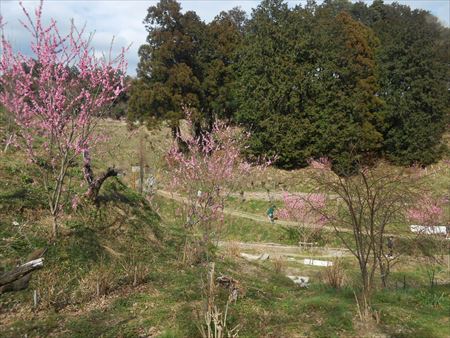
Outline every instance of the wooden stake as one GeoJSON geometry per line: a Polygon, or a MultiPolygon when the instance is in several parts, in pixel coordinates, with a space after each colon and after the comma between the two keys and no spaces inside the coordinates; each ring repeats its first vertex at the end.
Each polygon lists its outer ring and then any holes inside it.
{"type": "Polygon", "coordinates": [[[33,301],[34,307],[36,310],[38,303],[38,295],[37,290],[34,290],[33,295],[33,301]]]}

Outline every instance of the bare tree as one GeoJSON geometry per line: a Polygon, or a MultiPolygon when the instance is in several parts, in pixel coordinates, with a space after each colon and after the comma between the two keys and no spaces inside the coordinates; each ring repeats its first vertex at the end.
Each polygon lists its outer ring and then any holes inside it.
{"type": "Polygon", "coordinates": [[[402,170],[388,170],[381,164],[370,167],[362,167],[350,176],[338,176],[331,169],[331,162],[326,159],[311,161],[313,171],[312,180],[318,191],[326,192],[328,196],[337,195],[338,199],[330,197],[326,204],[322,204],[320,208],[310,203],[310,207],[321,213],[329,225],[333,226],[336,234],[345,246],[356,257],[360,272],[362,289],[358,301],[363,317],[368,318],[371,314],[371,306],[370,301],[374,286],[374,279],[378,268],[380,272],[382,285],[386,286],[391,266],[399,256],[399,252],[394,253],[393,246],[394,237],[392,233],[401,233],[401,225],[405,223],[405,207],[413,202],[418,190],[416,177],[402,170]],[[347,236],[350,231],[351,237],[347,236]]]}

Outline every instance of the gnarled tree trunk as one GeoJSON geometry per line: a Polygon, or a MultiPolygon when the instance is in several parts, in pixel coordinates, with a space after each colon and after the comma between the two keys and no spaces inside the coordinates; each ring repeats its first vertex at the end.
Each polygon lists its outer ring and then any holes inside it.
{"type": "Polygon", "coordinates": [[[109,168],[102,174],[99,177],[95,178],[91,165],[89,154],[86,151],[83,155],[84,159],[84,175],[86,180],[88,184],[88,190],[86,193],[87,198],[96,204],[98,203],[98,195],[102,185],[108,177],[114,177],[118,175],[120,171],[115,168],[109,168]]]}

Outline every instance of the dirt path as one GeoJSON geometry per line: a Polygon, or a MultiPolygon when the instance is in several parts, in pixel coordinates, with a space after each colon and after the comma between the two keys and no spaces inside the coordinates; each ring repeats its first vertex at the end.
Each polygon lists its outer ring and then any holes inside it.
{"type": "MultiPolygon", "coordinates": [[[[250,213],[241,211],[237,211],[229,208],[224,208],[224,214],[232,216],[246,219],[250,219],[262,223],[271,224],[267,217],[261,215],[257,215],[250,213]]],[[[186,203],[187,199],[175,193],[171,193],[167,191],[161,190],[157,190],[157,194],[163,197],[171,199],[182,203],[186,203]]],[[[351,229],[339,227],[335,228],[331,226],[324,226],[323,229],[333,232],[337,230],[342,233],[348,233],[352,234],[353,232],[351,229]]],[[[287,221],[281,220],[276,220],[274,225],[278,225],[290,227],[297,227],[300,225],[296,222],[287,221]]],[[[394,234],[386,233],[385,236],[387,237],[391,236],[397,238],[408,238],[407,236],[403,236],[398,234],[394,234]]],[[[315,225],[306,223],[302,225],[305,227],[315,227],[315,225]]]]}
{"type": "MultiPolygon", "coordinates": [[[[285,192],[281,191],[268,192],[258,191],[244,191],[244,195],[243,196],[246,201],[247,200],[257,200],[266,201],[283,200],[283,196],[285,192]]],[[[302,192],[289,192],[290,195],[293,195],[301,197],[305,197],[309,195],[308,193],[302,192]]],[[[242,196],[240,193],[231,193],[230,196],[233,197],[237,198],[241,198],[242,196]]],[[[328,195],[333,199],[338,199],[337,195],[328,195]]]]}
{"type": "Polygon", "coordinates": [[[279,257],[279,256],[300,257],[310,256],[319,257],[327,257],[332,258],[337,257],[352,256],[348,249],[338,248],[317,247],[307,250],[295,245],[285,245],[274,243],[257,243],[233,241],[219,241],[218,246],[223,249],[237,249],[240,251],[250,251],[254,253],[266,253],[272,256],[279,257]]]}
{"type": "MultiPolygon", "coordinates": [[[[236,217],[254,220],[255,221],[264,223],[271,224],[267,217],[246,212],[233,210],[228,208],[224,208],[224,214],[236,217]]],[[[163,190],[158,190],[157,193],[159,195],[179,202],[186,203],[187,199],[177,194],[168,192],[163,190]]],[[[282,220],[276,220],[275,225],[287,226],[289,227],[298,226],[297,222],[286,221],[282,220]]],[[[350,229],[341,228],[337,228],[338,231],[342,232],[353,233],[350,229]]],[[[331,231],[336,231],[333,227],[328,226],[324,226],[324,229],[331,231]]],[[[303,224],[303,226],[308,227],[316,227],[312,224],[303,224]]]]}
{"type": "Polygon", "coordinates": [[[233,241],[220,241],[218,244],[219,250],[226,254],[240,257],[244,260],[258,262],[270,261],[273,265],[277,261],[285,275],[291,279],[296,276],[302,276],[308,280],[310,277],[315,279],[318,278],[318,273],[323,267],[306,264],[304,260],[315,259],[321,261],[322,263],[331,262],[338,258],[349,257],[353,257],[349,250],[342,248],[329,248],[325,247],[303,248],[293,245],[285,245],[274,243],[257,243],[233,241]]]}

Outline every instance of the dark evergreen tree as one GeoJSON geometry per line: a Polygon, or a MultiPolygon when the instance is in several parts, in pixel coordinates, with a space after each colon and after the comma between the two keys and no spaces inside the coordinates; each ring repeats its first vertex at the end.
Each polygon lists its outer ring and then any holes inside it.
{"type": "Polygon", "coordinates": [[[382,119],[378,113],[382,103],[377,96],[378,87],[374,52],[378,42],[372,31],[343,12],[337,15],[335,6],[327,4],[318,7],[311,3],[304,8],[298,7],[290,11],[284,2],[277,0],[262,1],[254,12],[250,22],[239,69],[239,98],[241,103],[237,119],[253,132],[249,150],[251,155],[278,155],[278,166],[289,168],[305,165],[309,157],[330,156],[343,172],[351,166],[350,158],[357,159],[377,156],[382,143],[380,130],[382,119]]]}
{"type": "Polygon", "coordinates": [[[371,29],[356,21],[346,12],[340,12],[336,17],[334,4],[326,4],[318,7],[315,13],[314,48],[317,52],[316,60],[313,71],[310,75],[308,82],[309,91],[306,110],[314,127],[313,137],[314,157],[325,156],[329,157],[334,161],[336,170],[342,173],[351,173],[356,163],[369,162],[378,157],[382,144],[382,136],[381,131],[383,120],[381,113],[382,102],[378,96],[378,86],[377,69],[375,61],[375,51],[379,43],[371,29]]]}
{"type": "Polygon", "coordinates": [[[179,120],[183,118],[182,111],[183,105],[191,108],[194,114],[200,113],[203,93],[201,86],[203,71],[200,55],[201,44],[204,39],[205,25],[194,12],[190,11],[183,14],[179,3],[174,0],[162,0],[155,6],[151,6],[144,21],[145,26],[148,32],[147,43],[141,46],[139,50],[138,78],[135,82],[131,95],[129,106],[129,119],[136,119],[148,122],[149,127],[162,120],[168,121],[173,130],[177,129],[179,120]]]}
{"type": "Polygon", "coordinates": [[[395,4],[387,5],[377,0],[369,6],[361,2],[354,4],[347,0],[325,0],[319,6],[312,0],[305,5],[291,8],[282,0],[264,0],[253,12],[250,21],[240,9],[220,13],[208,26],[193,12],[182,13],[180,5],[174,0],[162,0],[150,8],[144,21],[148,33],[147,42],[139,50],[138,78],[133,82],[128,111],[128,119],[148,122],[151,127],[164,119],[176,133],[184,105],[191,107],[196,132],[200,135],[201,128],[210,128],[215,118],[223,118],[240,123],[252,133],[248,150],[249,156],[278,155],[277,164],[285,169],[304,166],[310,157],[328,156],[333,160],[337,171],[349,174],[355,163],[369,162],[384,155],[393,162],[407,165],[415,162],[429,164],[438,159],[444,148],[441,142],[448,120],[450,103],[449,30],[438,23],[436,18],[426,12],[395,4]]]}
{"type": "Polygon", "coordinates": [[[416,162],[425,165],[432,163],[439,159],[444,149],[441,139],[446,127],[450,110],[449,72],[448,31],[438,23],[436,18],[425,11],[419,10],[412,10],[408,7],[397,4],[387,5],[377,0],[370,8],[372,12],[371,25],[381,41],[381,45],[377,60],[381,71],[380,83],[381,87],[380,95],[386,102],[385,111],[384,150],[387,158],[398,164],[408,165],[416,162]]]}
{"type": "Polygon", "coordinates": [[[195,129],[198,136],[203,128],[210,128],[216,117],[232,119],[237,106],[236,100],[232,94],[235,81],[234,67],[242,41],[246,20],[245,13],[237,8],[221,13],[208,25],[204,24],[193,11],[182,14],[180,4],[174,0],[162,0],[155,6],[151,6],[144,21],[148,32],[147,43],[140,47],[139,52],[138,79],[134,81],[130,99],[128,117],[130,121],[141,120],[151,126],[158,125],[158,121],[167,121],[175,134],[180,120],[183,116],[183,106],[190,108],[195,129]]]}
{"type": "Polygon", "coordinates": [[[307,20],[293,21],[299,17],[295,17],[286,4],[280,0],[264,0],[254,11],[248,25],[247,33],[241,54],[238,70],[238,79],[237,94],[240,104],[236,119],[249,129],[252,134],[249,145],[249,150],[250,155],[258,156],[262,154],[278,156],[277,164],[286,168],[291,168],[304,164],[309,154],[308,142],[309,138],[308,119],[304,114],[303,105],[303,98],[305,91],[304,81],[305,73],[302,67],[304,53],[309,53],[307,48],[303,48],[306,44],[303,38],[303,31],[308,24],[307,20]]]}
{"type": "Polygon", "coordinates": [[[234,8],[227,12],[221,12],[208,26],[208,35],[202,53],[204,57],[203,62],[205,66],[205,76],[202,85],[205,97],[203,109],[208,112],[208,116],[223,118],[232,120],[238,105],[236,98],[233,94],[236,83],[236,78],[235,65],[239,57],[239,52],[241,49],[247,20],[245,12],[238,8],[234,8]]]}

